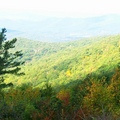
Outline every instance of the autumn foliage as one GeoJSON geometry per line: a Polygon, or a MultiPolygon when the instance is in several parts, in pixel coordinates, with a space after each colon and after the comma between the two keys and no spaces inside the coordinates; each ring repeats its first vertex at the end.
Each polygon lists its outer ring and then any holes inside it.
{"type": "Polygon", "coordinates": [[[56,120],[82,120],[86,119],[89,120],[96,119],[115,120],[119,119],[120,115],[120,71],[119,66],[115,71],[111,78],[106,82],[106,78],[105,77],[97,78],[97,79],[92,76],[93,77],[88,77],[82,82],[70,88],[62,88],[58,91],[55,90],[50,84],[46,84],[44,88],[42,89],[37,88],[33,88],[30,84],[24,84],[20,87],[14,88],[12,87],[8,89],[4,90],[1,91],[0,95],[0,119],[3,120],[56,120]]]}

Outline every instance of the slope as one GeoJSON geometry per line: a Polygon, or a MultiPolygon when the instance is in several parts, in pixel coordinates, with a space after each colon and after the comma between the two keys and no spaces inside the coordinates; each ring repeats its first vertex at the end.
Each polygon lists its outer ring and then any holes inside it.
{"type": "Polygon", "coordinates": [[[78,82],[85,79],[86,76],[92,76],[97,77],[106,76],[106,78],[108,78],[113,74],[113,70],[115,69],[117,65],[120,61],[120,35],[119,35],[114,36],[100,37],[95,37],[87,39],[80,40],[72,42],[60,43],[43,43],[35,41],[24,40],[24,45],[22,41],[19,45],[18,43],[16,49],[20,48],[23,49],[23,52],[26,53],[23,59],[25,59],[27,53],[27,60],[29,59],[28,63],[27,61],[25,65],[26,66],[22,66],[22,71],[24,71],[26,75],[17,77],[15,76],[9,76],[6,78],[6,82],[12,81],[15,85],[19,85],[22,83],[29,83],[33,85],[35,87],[42,87],[47,82],[51,83],[52,86],[59,88],[60,86],[64,86],[76,84],[78,82]],[[36,53],[34,49],[40,49],[36,53]],[[32,50],[32,55],[30,52],[33,48],[34,52],[32,50]],[[43,52],[43,51],[47,51],[48,52],[43,52]],[[30,47],[25,47],[28,46],[30,47]]]}

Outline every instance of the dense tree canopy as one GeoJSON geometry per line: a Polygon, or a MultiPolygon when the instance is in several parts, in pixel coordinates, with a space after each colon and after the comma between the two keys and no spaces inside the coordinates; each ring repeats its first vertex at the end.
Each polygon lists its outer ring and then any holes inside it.
{"type": "Polygon", "coordinates": [[[31,41],[24,39],[20,38],[15,45],[16,39],[9,41],[6,40],[5,35],[6,29],[2,29],[2,31],[0,34],[1,41],[0,48],[0,77],[4,75],[5,82],[0,79],[0,120],[119,120],[120,118],[120,62],[120,53],[119,49],[120,43],[120,35],[97,38],[83,39],[83,40],[65,43],[43,43],[36,41],[31,41]],[[20,65],[23,64],[20,60],[26,61],[25,65],[21,67],[21,71],[25,71],[26,75],[22,76],[16,76],[12,73],[19,73],[20,65]],[[7,89],[1,89],[9,86],[11,81],[15,85],[7,89]],[[14,53],[14,51],[18,51],[22,49],[24,56],[19,52],[14,53]]]}

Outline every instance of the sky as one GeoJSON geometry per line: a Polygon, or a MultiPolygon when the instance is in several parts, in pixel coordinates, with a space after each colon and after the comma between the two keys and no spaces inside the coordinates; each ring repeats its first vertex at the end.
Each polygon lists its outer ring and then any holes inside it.
{"type": "Polygon", "coordinates": [[[50,16],[50,15],[54,16],[63,17],[67,16],[68,17],[82,17],[95,16],[109,14],[120,14],[120,4],[119,0],[0,0],[0,11],[13,12],[20,12],[20,11],[25,13],[29,12],[35,12],[42,15],[46,15],[50,16]]]}

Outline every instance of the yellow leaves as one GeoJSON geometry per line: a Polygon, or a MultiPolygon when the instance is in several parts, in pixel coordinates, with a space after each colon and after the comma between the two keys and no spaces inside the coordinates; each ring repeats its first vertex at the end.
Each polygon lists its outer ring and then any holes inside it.
{"type": "Polygon", "coordinates": [[[66,76],[70,77],[72,75],[70,70],[67,70],[66,72],[66,76]]]}

